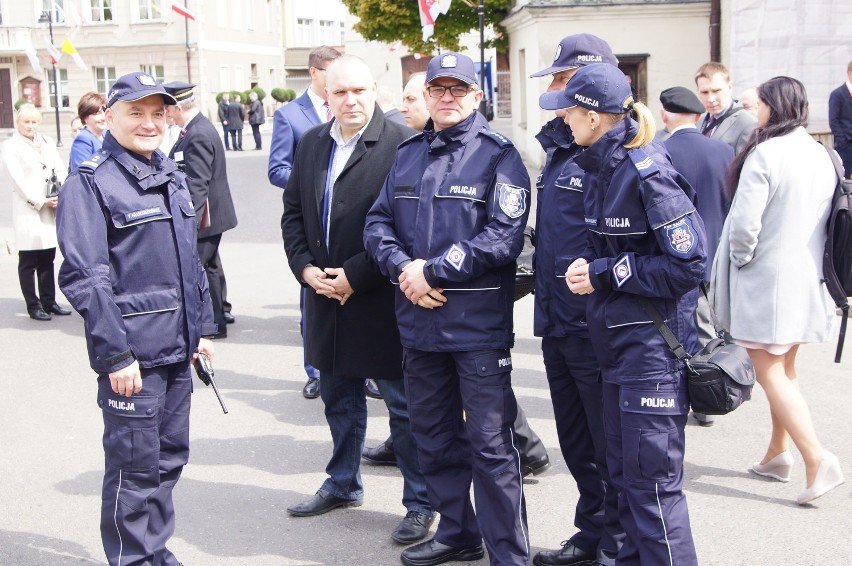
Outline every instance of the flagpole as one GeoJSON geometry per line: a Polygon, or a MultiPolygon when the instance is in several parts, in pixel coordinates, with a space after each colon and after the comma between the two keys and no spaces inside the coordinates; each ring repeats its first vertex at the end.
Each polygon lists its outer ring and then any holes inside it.
{"type": "MultiPolygon", "coordinates": [[[[190,84],[192,82],[191,73],[191,57],[189,41],[188,34],[188,26],[189,18],[184,16],[185,26],[185,47],[186,51],[187,73],[187,80],[190,84]]],[[[187,9],[188,7],[188,0],[187,2],[187,9]]]]}
{"type": "MultiPolygon", "coordinates": [[[[62,147],[60,126],[59,107],[60,86],[59,86],[56,63],[54,59],[51,55],[53,81],[54,85],[54,98],[56,129],[56,147],[62,147]]],[[[52,26],[52,13],[49,9],[43,12],[43,14],[39,21],[42,22],[46,19],[48,23],[50,40],[51,45],[54,45],[53,31],[52,26]]]]}

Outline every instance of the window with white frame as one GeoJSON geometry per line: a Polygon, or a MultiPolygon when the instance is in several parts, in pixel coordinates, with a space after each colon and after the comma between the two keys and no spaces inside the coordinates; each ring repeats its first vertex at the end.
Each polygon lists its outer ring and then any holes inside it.
{"type": "Polygon", "coordinates": [[[91,11],[91,18],[92,22],[109,22],[113,20],[113,14],[111,5],[113,0],[89,0],[91,11]]]}
{"type": "Polygon", "coordinates": [[[50,12],[51,19],[54,24],[66,22],[65,11],[65,6],[66,0],[42,0],[42,12],[50,12]]]}
{"type": "Polygon", "coordinates": [[[313,19],[298,18],[296,24],[296,45],[306,47],[314,45],[313,36],[313,19]]]}
{"type": "Polygon", "coordinates": [[[335,42],[335,24],[333,21],[319,20],[319,43],[325,45],[333,45],[335,42]]]}
{"type": "Polygon", "coordinates": [[[150,64],[146,65],[142,64],[144,65],[140,65],[140,70],[150,75],[158,83],[163,83],[165,78],[163,65],[150,64]]]}
{"type": "Polygon", "coordinates": [[[117,77],[115,67],[94,67],[95,89],[96,91],[106,97],[107,97],[109,91],[115,82],[117,77]]]}
{"type": "Polygon", "coordinates": [[[137,5],[136,10],[136,15],[139,21],[158,21],[162,19],[162,13],[164,0],[136,0],[137,5]]]}
{"type": "Polygon", "coordinates": [[[340,38],[339,45],[345,45],[345,26],[343,22],[340,22],[339,26],[339,30],[340,38]]]}
{"type": "MultiPolygon", "coordinates": [[[[59,100],[60,108],[69,108],[70,102],[70,97],[68,83],[67,69],[61,69],[57,68],[57,76],[59,84],[59,100]]],[[[46,69],[48,79],[49,103],[50,108],[55,108],[56,94],[56,86],[54,82],[53,69],[46,69]]]]}

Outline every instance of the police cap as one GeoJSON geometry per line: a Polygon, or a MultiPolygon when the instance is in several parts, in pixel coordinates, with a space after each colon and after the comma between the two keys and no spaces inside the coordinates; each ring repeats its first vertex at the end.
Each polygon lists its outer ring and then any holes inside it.
{"type": "Polygon", "coordinates": [[[580,106],[603,113],[622,114],[628,112],[629,108],[625,106],[625,102],[632,94],[630,86],[623,72],[617,67],[604,63],[595,63],[579,69],[563,90],[543,93],[539,99],[539,104],[542,109],[549,110],[555,110],[580,106]]]}
{"type": "Polygon", "coordinates": [[[129,102],[136,101],[149,96],[157,94],[161,96],[166,105],[172,105],[176,104],[175,98],[170,94],[148,74],[143,72],[134,72],[119,77],[113,85],[108,94],[107,99],[107,108],[111,107],[118,101],[125,101],[129,102]]]}
{"type": "Polygon", "coordinates": [[[465,55],[453,52],[446,52],[432,58],[428,64],[425,82],[430,84],[435,78],[445,77],[449,77],[457,79],[473,86],[478,85],[476,71],[473,61],[465,55]]]}
{"type": "Polygon", "coordinates": [[[170,94],[179,102],[192,96],[194,92],[193,90],[196,85],[180,81],[171,81],[173,82],[165,83],[162,85],[169,94],[170,94]]]}
{"type": "Polygon", "coordinates": [[[702,114],[705,110],[704,106],[695,94],[690,90],[684,87],[677,86],[663,90],[660,95],[660,102],[665,110],[672,113],[683,114],[702,114]]]}
{"type": "Polygon", "coordinates": [[[607,42],[594,35],[583,33],[568,36],[562,39],[556,48],[556,52],[551,66],[531,75],[531,77],[538,77],[555,74],[562,71],[576,68],[595,63],[606,63],[617,66],[618,62],[607,42]]]}

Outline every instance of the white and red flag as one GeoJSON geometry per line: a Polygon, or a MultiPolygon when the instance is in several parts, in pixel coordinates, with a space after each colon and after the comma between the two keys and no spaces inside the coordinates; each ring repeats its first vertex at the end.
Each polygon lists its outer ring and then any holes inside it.
{"type": "Polygon", "coordinates": [[[422,38],[425,43],[434,33],[435,21],[439,15],[446,14],[450,7],[451,0],[418,0],[421,24],[422,28],[422,38]]]}
{"type": "Polygon", "coordinates": [[[196,19],[194,15],[184,6],[178,3],[174,2],[172,4],[172,10],[177,13],[184,17],[192,20],[196,19]]]}

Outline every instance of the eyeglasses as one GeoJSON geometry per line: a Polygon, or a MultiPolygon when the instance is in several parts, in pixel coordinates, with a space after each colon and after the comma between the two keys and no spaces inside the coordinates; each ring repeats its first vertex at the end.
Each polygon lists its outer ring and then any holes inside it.
{"type": "Polygon", "coordinates": [[[471,87],[463,85],[454,85],[449,87],[437,85],[435,86],[430,86],[426,88],[431,98],[442,98],[448,90],[454,98],[461,98],[467,95],[472,89],[471,87]]]}
{"type": "Polygon", "coordinates": [[[326,71],[326,68],[314,67],[312,67],[318,70],[319,71],[326,71]]]}

